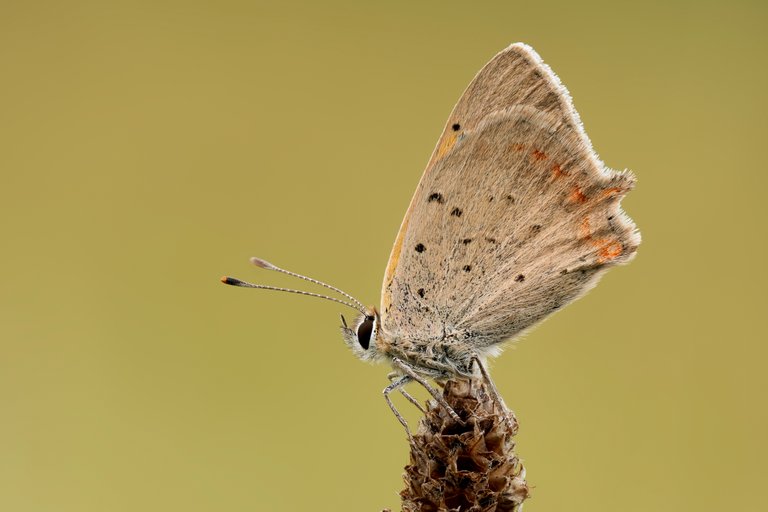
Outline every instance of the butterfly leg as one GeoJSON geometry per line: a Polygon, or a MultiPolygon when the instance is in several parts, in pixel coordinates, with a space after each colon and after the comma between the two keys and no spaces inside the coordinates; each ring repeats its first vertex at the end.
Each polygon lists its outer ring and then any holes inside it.
{"type": "Polygon", "coordinates": [[[518,429],[518,422],[512,411],[507,408],[493,381],[478,356],[473,356],[472,362],[476,362],[484,380],[488,387],[492,399],[501,410],[506,418],[506,422],[514,434],[518,429]]]}
{"type": "Polygon", "coordinates": [[[405,375],[393,382],[383,390],[383,395],[388,405],[398,420],[404,427],[408,436],[409,440],[412,438],[408,425],[406,421],[395,407],[390,397],[391,392],[397,389],[401,389],[406,384],[412,380],[411,376],[405,375]]]}
{"type": "MultiPolygon", "coordinates": [[[[407,392],[405,390],[403,385],[399,389],[400,393],[411,403],[416,407],[424,414],[426,414],[426,412],[419,402],[407,392]]],[[[389,380],[394,382],[395,377],[400,377],[395,371],[386,375],[389,380]]]]}
{"type": "Polygon", "coordinates": [[[412,367],[403,361],[397,358],[392,358],[392,364],[404,372],[408,376],[423,386],[449,414],[453,420],[463,426],[465,423],[437,390],[433,387],[422,377],[416,373],[412,367]]]}

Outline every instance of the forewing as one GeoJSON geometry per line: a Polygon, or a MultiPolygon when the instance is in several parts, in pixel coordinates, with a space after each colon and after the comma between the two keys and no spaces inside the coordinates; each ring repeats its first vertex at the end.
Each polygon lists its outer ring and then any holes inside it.
{"type": "Polygon", "coordinates": [[[640,241],[633,224],[619,209],[619,200],[632,186],[632,175],[606,170],[594,153],[565,92],[553,74],[529,47],[515,44],[495,57],[474,79],[455,108],[413,198],[393,248],[382,289],[382,329],[394,337],[427,340],[456,335],[485,347],[513,336],[587,290],[605,267],[629,260],[640,241]]]}
{"type": "Polygon", "coordinates": [[[402,222],[386,268],[382,289],[381,306],[385,309],[392,300],[388,286],[393,278],[398,265],[403,238],[408,228],[411,212],[417,204],[417,196],[430,179],[433,168],[450,150],[459,139],[478,125],[489,114],[516,105],[528,105],[564,118],[573,123],[576,129],[581,130],[577,114],[571,106],[567,91],[561,86],[558,79],[541,60],[533,49],[523,43],[516,43],[501,51],[482,68],[468,86],[453,109],[423,174],[420,183],[402,222]]]}

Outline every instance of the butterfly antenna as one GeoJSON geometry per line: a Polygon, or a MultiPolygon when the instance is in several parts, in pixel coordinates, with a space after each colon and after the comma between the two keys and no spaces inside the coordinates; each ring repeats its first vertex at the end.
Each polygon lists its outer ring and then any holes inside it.
{"type": "Polygon", "coordinates": [[[277,287],[255,284],[243,281],[232,277],[225,276],[221,278],[221,282],[225,284],[234,286],[270,290],[293,293],[320,298],[339,303],[345,305],[362,313],[365,314],[365,310],[364,307],[358,307],[350,303],[333,297],[300,290],[277,287]]]}
{"type": "Polygon", "coordinates": [[[359,301],[347,293],[335,287],[321,281],[299,274],[280,268],[262,259],[255,257],[250,258],[250,262],[256,266],[268,270],[272,270],[305,280],[306,281],[319,285],[332,290],[342,295],[350,300],[358,306],[361,311],[365,312],[365,306],[359,301]]]}

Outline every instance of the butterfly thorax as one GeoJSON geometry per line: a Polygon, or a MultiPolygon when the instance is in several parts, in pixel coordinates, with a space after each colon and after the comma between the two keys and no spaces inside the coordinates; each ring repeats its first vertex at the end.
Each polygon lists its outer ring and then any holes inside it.
{"type": "Polygon", "coordinates": [[[440,379],[456,376],[473,376],[472,360],[476,353],[471,345],[456,336],[449,335],[439,339],[428,340],[399,338],[390,335],[385,331],[380,331],[377,341],[377,349],[388,361],[396,358],[406,363],[419,373],[429,377],[440,379]]]}

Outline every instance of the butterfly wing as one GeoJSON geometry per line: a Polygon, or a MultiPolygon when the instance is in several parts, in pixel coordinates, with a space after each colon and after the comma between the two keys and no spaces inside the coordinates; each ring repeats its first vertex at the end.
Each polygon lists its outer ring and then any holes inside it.
{"type": "Polygon", "coordinates": [[[395,339],[435,340],[458,336],[481,348],[491,346],[517,334],[588,290],[606,267],[630,260],[639,244],[639,235],[618,204],[621,198],[634,184],[630,173],[616,173],[604,167],[591,148],[566,90],[533,50],[519,43],[499,53],[476,76],[454,109],[414,195],[395,242],[385,275],[382,292],[382,330],[395,339]]]}

